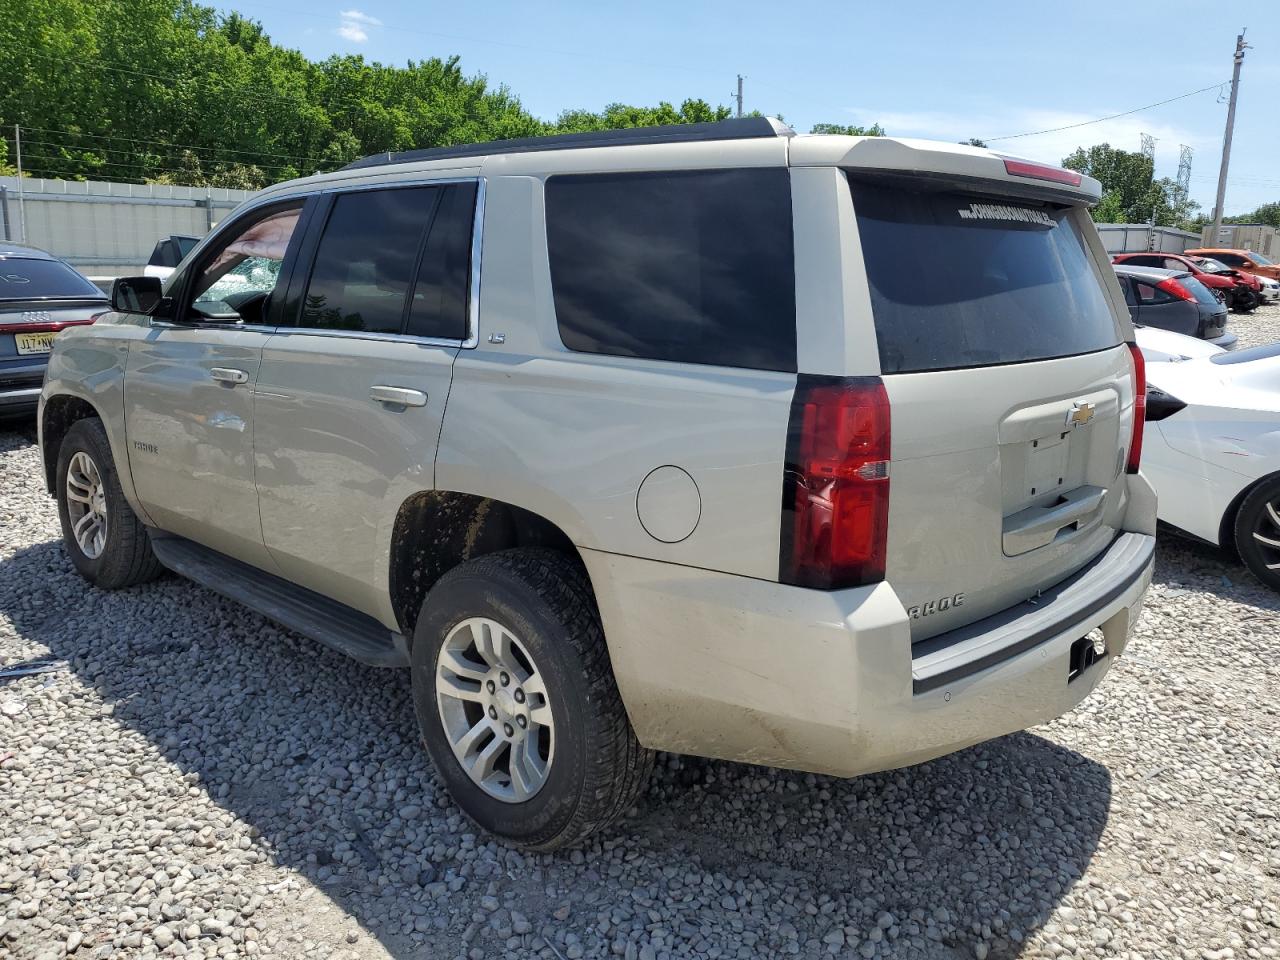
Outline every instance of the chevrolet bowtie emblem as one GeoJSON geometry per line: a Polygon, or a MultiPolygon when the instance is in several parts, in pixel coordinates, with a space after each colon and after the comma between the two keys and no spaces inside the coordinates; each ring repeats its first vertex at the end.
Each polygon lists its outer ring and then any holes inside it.
{"type": "Polygon", "coordinates": [[[1066,419],[1066,423],[1070,426],[1074,427],[1086,424],[1092,419],[1095,409],[1094,405],[1087,402],[1074,404],[1072,409],[1067,414],[1066,419]]]}

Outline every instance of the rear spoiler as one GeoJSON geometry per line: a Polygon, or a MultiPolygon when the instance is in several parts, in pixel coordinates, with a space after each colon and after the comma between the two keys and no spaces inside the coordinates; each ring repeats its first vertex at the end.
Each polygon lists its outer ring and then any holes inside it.
{"type": "Polygon", "coordinates": [[[1091,206],[1100,200],[1102,192],[1100,181],[1077,172],[1023,158],[999,154],[987,149],[934,141],[880,137],[854,137],[823,135],[797,135],[789,141],[789,164],[794,167],[811,166],[833,166],[875,174],[921,177],[934,181],[972,188],[979,185],[1002,194],[1038,197],[1091,206]]]}

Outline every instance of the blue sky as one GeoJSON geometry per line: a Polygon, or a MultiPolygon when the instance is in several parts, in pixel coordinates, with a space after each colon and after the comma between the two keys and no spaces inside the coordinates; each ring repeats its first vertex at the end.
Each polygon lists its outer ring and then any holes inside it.
{"type": "Polygon", "coordinates": [[[682,2],[650,0],[647,4],[490,2],[442,5],[411,0],[272,0],[266,3],[244,0],[233,7],[262,21],[273,39],[318,60],[333,53],[356,53],[388,63],[458,54],[465,70],[508,85],[532,112],[549,120],[566,108],[598,109],[610,102],[649,104],[695,97],[730,105],[737,73],[745,75],[746,108],[783,116],[801,132],[817,122],[882,123],[890,134],[956,140],[979,136],[1003,151],[1056,162],[1076,147],[1102,142],[1137,151],[1143,131],[1157,137],[1157,176],[1175,176],[1181,143],[1193,147],[1192,198],[1211,208],[1227,107],[1217,89],[1123,118],[1041,136],[1002,140],[992,138],[1080,123],[1230,80],[1235,34],[1245,25],[1254,48],[1246,54],[1225,210],[1231,215],[1280,198],[1280,1],[1264,0],[1212,5],[1186,0],[1078,0],[1068,3],[920,0],[900,6],[884,2],[682,2]]]}

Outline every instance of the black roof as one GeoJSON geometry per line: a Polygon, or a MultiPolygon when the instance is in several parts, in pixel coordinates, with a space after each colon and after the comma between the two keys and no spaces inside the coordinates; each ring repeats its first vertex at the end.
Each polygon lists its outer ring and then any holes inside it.
{"type": "Polygon", "coordinates": [[[499,154],[597,147],[751,139],[793,135],[791,128],[773,118],[753,117],[702,123],[677,124],[493,141],[485,143],[439,147],[373,155],[354,162],[341,169],[348,170],[384,165],[454,158],[479,157],[499,154]]]}
{"type": "Polygon", "coordinates": [[[22,258],[46,260],[52,260],[59,259],[47,252],[35,247],[13,241],[0,240],[0,257],[22,258]]]}

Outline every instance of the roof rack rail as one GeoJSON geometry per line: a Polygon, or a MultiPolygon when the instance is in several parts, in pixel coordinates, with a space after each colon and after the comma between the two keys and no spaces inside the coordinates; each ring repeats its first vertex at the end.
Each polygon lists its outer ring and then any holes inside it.
{"type": "Polygon", "coordinates": [[[620,129],[493,141],[485,143],[429,148],[371,155],[344,166],[343,171],[383,165],[522,152],[535,152],[581,148],[733,140],[791,136],[795,133],[789,126],[771,117],[751,117],[709,122],[620,129]]]}

